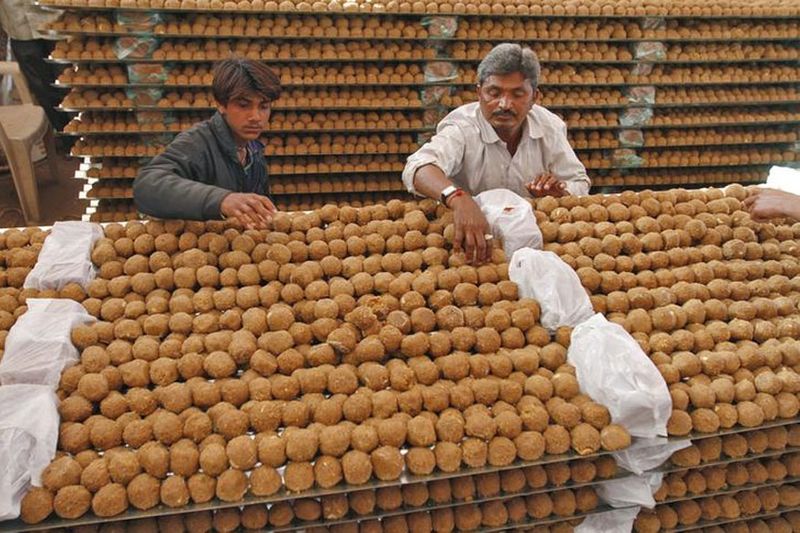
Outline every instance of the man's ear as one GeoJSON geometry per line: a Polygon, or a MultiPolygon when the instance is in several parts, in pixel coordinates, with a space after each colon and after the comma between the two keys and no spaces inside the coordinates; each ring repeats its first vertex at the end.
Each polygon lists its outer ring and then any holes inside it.
{"type": "Polygon", "coordinates": [[[215,101],[216,106],[217,110],[220,114],[224,115],[226,111],[226,106],[220,103],[219,101],[215,101]]]}
{"type": "Polygon", "coordinates": [[[541,100],[542,94],[538,87],[534,89],[533,96],[533,104],[538,104],[541,100]]]}

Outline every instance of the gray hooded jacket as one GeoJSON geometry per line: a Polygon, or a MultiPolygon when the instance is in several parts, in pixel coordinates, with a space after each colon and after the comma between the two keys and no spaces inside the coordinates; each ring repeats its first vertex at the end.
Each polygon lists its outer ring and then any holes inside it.
{"type": "Polygon", "coordinates": [[[231,192],[254,192],[264,195],[269,193],[266,163],[261,142],[254,141],[252,168],[253,174],[249,180],[237,156],[235,143],[229,127],[220,113],[216,113],[211,119],[204,121],[181,133],[168,145],[163,153],[154,158],[140,169],[133,185],[134,200],[138,210],[152,216],[165,219],[183,219],[204,220],[221,218],[220,205],[224,197],[231,192]],[[248,181],[256,183],[256,191],[245,185],[248,181]]]}

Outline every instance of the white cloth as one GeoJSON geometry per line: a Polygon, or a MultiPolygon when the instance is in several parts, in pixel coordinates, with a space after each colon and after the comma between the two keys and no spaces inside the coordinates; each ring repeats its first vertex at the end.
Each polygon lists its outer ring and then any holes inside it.
{"type": "Polygon", "coordinates": [[[18,40],[48,39],[53,40],[61,38],[47,32],[41,27],[55,20],[61,15],[62,11],[45,8],[34,5],[34,0],[0,0],[0,24],[8,36],[13,39],[18,40]]]}
{"type": "Polygon", "coordinates": [[[548,171],[566,184],[567,191],[575,196],[588,194],[591,183],[584,166],[579,160],[568,142],[566,124],[557,115],[538,105],[534,105],[528,114],[520,143],[513,157],[509,153],[507,147],[480,111],[479,104],[475,102],[461,106],[450,113],[437,125],[437,132],[432,139],[408,158],[403,174],[403,181],[409,192],[416,193],[413,184],[415,172],[421,167],[430,164],[438,166],[453,183],[474,195],[493,189],[508,189],[525,198],[531,198],[525,185],[548,171]]]}

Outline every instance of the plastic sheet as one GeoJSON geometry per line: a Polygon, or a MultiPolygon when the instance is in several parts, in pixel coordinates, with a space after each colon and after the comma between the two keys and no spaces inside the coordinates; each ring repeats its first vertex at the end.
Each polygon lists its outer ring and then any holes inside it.
{"type": "Polygon", "coordinates": [[[14,519],[19,515],[21,500],[31,485],[41,486],[41,473],[55,455],[58,438],[59,416],[57,409],[58,399],[51,387],[39,385],[20,384],[0,386],[0,471],[0,520],[14,519]]]}
{"type": "Polygon", "coordinates": [[[612,454],[619,467],[638,475],[658,467],[668,460],[672,454],[691,445],[691,440],[670,441],[664,437],[656,437],[652,438],[639,438],[628,448],[612,454]]]}
{"type": "Polygon", "coordinates": [[[629,103],[633,104],[652,105],[656,103],[656,88],[653,86],[637,86],[633,87],[629,87],[625,90],[625,94],[629,103]]]}
{"type": "Polygon", "coordinates": [[[6,339],[4,355],[0,363],[0,390],[11,384],[26,384],[47,385],[54,389],[58,386],[62,370],[79,362],[79,354],[71,339],[71,331],[76,326],[94,322],[95,318],[88,314],[82,305],[72,300],[64,299],[27,299],[28,308],[11,328],[6,339]]]}
{"type": "Polygon", "coordinates": [[[634,47],[634,58],[639,61],[654,62],[658,62],[666,60],[667,56],[667,50],[665,44],[661,42],[649,41],[637,43],[634,47]]]}
{"type": "Polygon", "coordinates": [[[512,257],[515,252],[522,248],[528,248],[541,249],[543,245],[543,238],[535,218],[530,202],[522,197],[506,189],[494,189],[478,194],[474,199],[486,217],[495,238],[502,239],[504,251],[507,257],[512,257]]]}
{"type": "Polygon", "coordinates": [[[617,509],[601,513],[593,514],[586,517],[581,524],[577,525],[574,529],[574,533],[630,533],[633,529],[633,524],[641,508],[640,506],[630,507],[631,508],[617,509]]]}
{"type": "Polygon", "coordinates": [[[644,135],[642,130],[632,129],[627,129],[619,131],[618,135],[618,139],[621,146],[626,147],[640,147],[645,144],[644,135]]]}
{"type": "Polygon", "coordinates": [[[156,49],[158,45],[158,39],[153,37],[141,36],[137,37],[131,36],[125,36],[115,40],[113,47],[114,52],[117,59],[139,59],[150,58],[152,54],[156,49]]]}
{"type": "Polygon", "coordinates": [[[662,485],[663,473],[656,472],[607,481],[599,484],[595,487],[598,497],[603,501],[613,507],[628,507],[633,504],[652,509],[656,503],[652,495],[662,485]]]}
{"type": "Polygon", "coordinates": [[[163,19],[160,13],[143,11],[139,12],[133,11],[116,11],[116,23],[119,31],[124,31],[141,33],[152,32],[157,24],[161,23],[163,19]]]}
{"type": "Polygon", "coordinates": [[[432,61],[425,64],[424,71],[425,83],[436,83],[456,80],[459,76],[459,72],[457,67],[454,63],[446,61],[432,61]]]}
{"type": "Polygon", "coordinates": [[[69,283],[77,283],[85,289],[96,276],[96,270],[91,261],[91,253],[94,243],[103,236],[103,232],[99,225],[76,221],[56,222],[44,242],[35,266],[25,279],[24,288],[30,288],[40,290],[51,289],[60,290],[69,283]]]}
{"type": "Polygon", "coordinates": [[[537,299],[541,307],[541,324],[552,333],[560,326],[576,326],[593,315],[593,310],[589,299],[575,271],[552,252],[534,250],[530,248],[521,248],[513,254],[509,267],[509,278],[518,285],[521,297],[537,299]]]}
{"type": "Polygon", "coordinates": [[[653,116],[653,109],[646,107],[639,107],[635,108],[630,108],[623,111],[619,116],[619,125],[626,127],[632,127],[641,126],[649,124],[653,116]]]}
{"type": "Polygon", "coordinates": [[[137,63],[127,65],[128,79],[129,83],[134,84],[165,84],[169,71],[169,67],[161,63],[137,63]]]}
{"type": "Polygon", "coordinates": [[[625,148],[623,149],[618,149],[613,151],[612,156],[612,166],[615,168],[636,168],[640,167],[644,164],[645,160],[632,149],[625,148]]]}
{"type": "Polygon", "coordinates": [[[428,16],[422,18],[421,23],[423,26],[427,28],[429,38],[438,39],[452,39],[456,33],[458,28],[458,18],[454,16],[428,16]]]}
{"type": "Polygon", "coordinates": [[[127,98],[131,100],[134,106],[157,106],[163,95],[163,89],[155,87],[149,88],[132,88],[128,87],[125,91],[127,98]]]}
{"type": "MultiPolygon", "coordinates": [[[[452,95],[452,86],[444,86],[425,87],[420,92],[420,98],[423,106],[433,106],[437,105],[447,96],[452,95]]],[[[425,125],[430,124],[426,119],[425,125]]],[[[435,123],[431,124],[435,125],[435,123]]]]}
{"type": "Polygon", "coordinates": [[[632,436],[648,438],[667,435],[667,422],[671,415],[672,405],[671,397],[661,374],[633,337],[618,324],[610,322],[598,313],[574,328],[566,359],[576,368],[576,376],[581,390],[595,401],[607,407],[614,423],[624,426],[632,436]]]}

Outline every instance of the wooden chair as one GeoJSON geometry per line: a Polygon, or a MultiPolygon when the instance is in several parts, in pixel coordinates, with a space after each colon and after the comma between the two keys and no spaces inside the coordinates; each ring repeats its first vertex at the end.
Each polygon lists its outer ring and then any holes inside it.
{"type": "Polygon", "coordinates": [[[22,104],[0,106],[0,145],[7,158],[26,224],[34,224],[41,220],[39,201],[38,186],[31,154],[33,146],[44,137],[48,158],[51,179],[56,177],[58,170],[52,128],[42,107],[36,105],[25,80],[16,62],[0,62],[0,75],[11,75],[22,104]]]}

